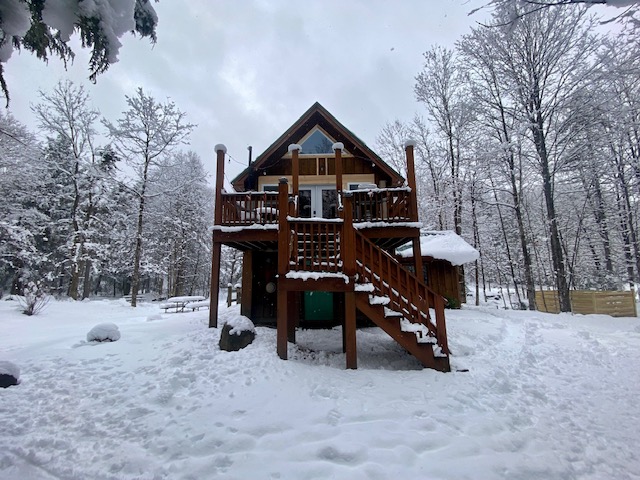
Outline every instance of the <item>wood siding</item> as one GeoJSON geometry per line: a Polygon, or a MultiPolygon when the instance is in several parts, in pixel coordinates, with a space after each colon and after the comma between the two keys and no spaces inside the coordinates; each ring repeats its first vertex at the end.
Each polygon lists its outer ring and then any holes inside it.
{"type": "Polygon", "coordinates": [[[456,301],[458,306],[465,300],[460,296],[459,280],[459,271],[458,267],[452,265],[448,262],[441,260],[434,260],[432,261],[424,260],[424,268],[426,276],[425,281],[428,286],[437,293],[450,300],[456,301]]]}

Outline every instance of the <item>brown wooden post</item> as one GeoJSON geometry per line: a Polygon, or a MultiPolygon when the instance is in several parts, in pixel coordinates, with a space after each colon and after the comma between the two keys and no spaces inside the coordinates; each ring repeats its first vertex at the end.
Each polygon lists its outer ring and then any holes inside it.
{"type": "Polygon", "coordinates": [[[449,355],[449,352],[447,336],[446,326],[444,310],[444,300],[442,296],[435,294],[434,297],[434,307],[436,319],[437,339],[442,349],[443,353],[449,355]]]}
{"type": "Polygon", "coordinates": [[[333,147],[335,154],[335,163],[336,185],[336,189],[340,197],[342,191],[343,173],[343,169],[341,153],[344,147],[342,143],[334,143],[333,147]]]}
{"type": "Polygon", "coordinates": [[[231,283],[228,283],[227,288],[227,306],[228,308],[232,305],[233,288],[231,283]]]}
{"type": "MultiPolygon", "coordinates": [[[[221,243],[216,240],[216,229],[214,228],[212,236],[212,261],[210,291],[209,322],[209,328],[217,328],[219,295],[219,281],[221,257],[221,243]]],[[[214,147],[217,155],[216,186],[215,197],[214,227],[222,225],[222,193],[224,182],[224,160],[227,149],[223,144],[219,144],[214,147]]]]}
{"type": "MultiPolygon", "coordinates": [[[[410,215],[411,222],[417,222],[419,219],[418,213],[417,192],[417,186],[415,172],[414,151],[415,141],[408,140],[405,144],[405,150],[407,162],[407,179],[408,185],[411,190],[410,195],[410,206],[411,210],[410,215]]],[[[425,282],[423,268],[422,255],[420,245],[420,238],[418,232],[418,237],[412,240],[415,272],[416,276],[423,282],[425,282]]]]}
{"type": "Polygon", "coordinates": [[[410,205],[411,209],[410,216],[411,221],[416,222],[418,221],[417,195],[415,171],[414,152],[414,141],[408,140],[405,144],[405,151],[407,163],[407,181],[408,185],[411,190],[410,195],[410,205]]]}
{"type": "Polygon", "coordinates": [[[288,295],[287,304],[287,329],[288,327],[287,336],[288,342],[292,343],[296,343],[296,329],[298,322],[299,318],[299,314],[298,303],[299,292],[293,291],[289,291],[287,295],[288,295]]]}
{"type": "MultiPolygon", "coordinates": [[[[296,144],[291,144],[288,148],[292,155],[292,193],[295,198],[297,198],[299,194],[299,151],[301,147],[296,144]]],[[[297,210],[293,216],[298,216],[297,210]]]]}
{"type": "Polygon", "coordinates": [[[287,356],[288,324],[287,320],[288,314],[288,293],[284,285],[285,276],[289,269],[288,260],[289,262],[289,229],[287,217],[288,213],[288,184],[286,178],[281,178],[279,184],[278,210],[279,220],[278,245],[278,277],[277,300],[277,354],[281,359],[286,360],[287,356]]]}
{"type": "MultiPolygon", "coordinates": [[[[343,273],[349,277],[350,286],[353,288],[356,273],[355,232],[353,225],[353,195],[349,192],[345,192],[343,196],[344,205],[343,203],[344,210],[342,230],[341,254],[343,255],[343,273]]],[[[345,314],[343,332],[343,348],[346,353],[346,368],[351,369],[357,369],[356,317],[356,307],[355,292],[352,288],[352,290],[345,292],[345,314]]]]}
{"type": "Polygon", "coordinates": [[[355,232],[353,225],[353,194],[350,192],[344,192],[344,198],[343,209],[344,207],[343,217],[342,234],[341,239],[342,239],[340,247],[343,260],[343,273],[350,277],[350,282],[356,274],[355,232]]]}

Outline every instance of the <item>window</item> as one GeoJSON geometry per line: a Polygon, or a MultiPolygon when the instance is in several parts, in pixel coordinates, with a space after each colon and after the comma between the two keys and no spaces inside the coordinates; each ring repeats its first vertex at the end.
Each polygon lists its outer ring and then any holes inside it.
{"type": "Polygon", "coordinates": [[[319,130],[316,129],[302,144],[301,154],[333,154],[332,144],[335,143],[319,130]]]}

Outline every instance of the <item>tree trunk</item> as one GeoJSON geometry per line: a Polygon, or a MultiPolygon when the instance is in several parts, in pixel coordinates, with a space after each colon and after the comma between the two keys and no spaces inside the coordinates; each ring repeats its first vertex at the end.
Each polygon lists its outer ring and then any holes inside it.
{"type": "Polygon", "coordinates": [[[91,260],[87,259],[84,262],[84,271],[83,290],[82,299],[89,298],[91,291],[91,260]]]}
{"type": "Polygon", "coordinates": [[[538,91],[537,87],[532,104],[536,106],[529,111],[533,115],[531,128],[540,164],[544,195],[550,234],[550,250],[555,277],[555,281],[559,299],[559,307],[561,312],[570,312],[571,308],[570,295],[566,275],[564,260],[557,221],[557,217],[553,195],[553,180],[549,165],[549,160],[544,133],[544,127],[542,118],[540,112],[540,104],[538,91]]]}
{"type": "Polygon", "coordinates": [[[134,265],[131,283],[131,307],[137,307],[137,296],[139,288],[140,278],[140,267],[142,251],[142,237],[145,203],[145,197],[148,175],[148,169],[150,164],[150,160],[147,156],[145,159],[140,196],[138,212],[134,258],[134,265]]]}

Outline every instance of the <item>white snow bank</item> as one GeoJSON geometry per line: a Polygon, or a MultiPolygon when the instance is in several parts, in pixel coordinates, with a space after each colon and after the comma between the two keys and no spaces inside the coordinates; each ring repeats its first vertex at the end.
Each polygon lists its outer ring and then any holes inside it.
{"type": "MultiPolygon", "coordinates": [[[[430,231],[422,234],[420,238],[420,244],[422,256],[429,256],[437,259],[449,261],[452,265],[456,266],[475,261],[479,258],[479,252],[453,231],[430,231]]],[[[407,258],[413,257],[412,243],[408,243],[398,248],[396,252],[400,257],[407,258]]]]}
{"type": "Polygon", "coordinates": [[[7,361],[0,361],[0,374],[8,375],[12,376],[17,379],[21,378],[20,377],[20,370],[18,366],[11,362],[7,361]]]}
{"type": "Polygon", "coordinates": [[[95,341],[102,342],[109,341],[114,342],[120,339],[121,335],[117,325],[113,323],[101,323],[92,328],[87,334],[87,341],[90,342],[95,341]]]}
{"type": "Polygon", "coordinates": [[[332,150],[344,150],[344,144],[341,142],[337,142],[332,145],[332,150]]]}
{"type": "Polygon", "coordinates": [[[299,151],[303,148],[298,144],[290,144],[288,147],[288,152],[297,151],[299,151]]]}
{"type": "MultiPolygon", "coordinates": [[[[560,479],[591,480],[636,478],[640,465],[637,447],[640,418],[636,413],[640,387],[640,319],[503,310],[493,305],[446,311],[453,372],[446,374],[426,369],[379,328],[357,329],[358,371],[345,370],[341,328],[296,331],[297,344],[288,344],[288,362],[276,355],[276,329],[259,327],[252,347],[230,355],[214,347],[221,330],[208,328],[208,311],[190,312],[147,323],[144,319],[158,311],[154,301],[132,308],[118,301],[65,302],[53,300],[39,316],[25,318],[12,302],[0,302],[0,353],[21,367],[24,386],[0,393],[0,479],[67,479],[140,480],[185,478],[273,479],[430,479],[449,480],[560,479]],[[71,348],[92,317],[114,322],[126,329],[126,338],[104,348],[71,348]]],[[[219,326],[240,315],[238,306],[219,308],[219,326]]]]}
{"type": "Polygon", "coordinates": [[[214,148],[215,153],[216,152],[221,151],[226,154],[227,152],[227,147],[223,144],[216,144],[214,148]]]}
{"type": "Polygon", "coordinates": [[[228,317],[224,324],[231,326],[230,334],[238,335],[242,332],[247,331],[255,333],[255,327],[252,321],[248,318],[244,316],[238,315],[239,316],[228,317]]]}
{"type": "Polygon", "coordinates": [[[408,147],[416,147],[417,143],[415,139],[407,139],[404,143],[405,150],[408,147]]]}

